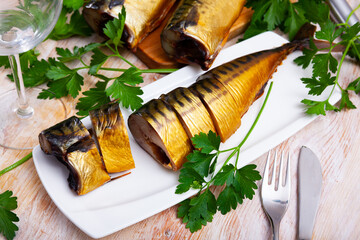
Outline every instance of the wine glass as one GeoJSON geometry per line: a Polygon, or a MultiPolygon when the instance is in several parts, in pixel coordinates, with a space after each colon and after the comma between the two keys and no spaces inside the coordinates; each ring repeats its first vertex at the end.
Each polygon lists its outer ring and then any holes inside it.
{"type": "Polygon", "coordinates": [[[60,119],[66,118],[66,109],[64,103],[60,100],[45,100],[37,99],[38,93],[42,90],[38,88],[25,89],[19,59],[19,54],[32,49],[43,41],[50,33],[54,27],[60,14],[62,7],[62,0],[7,0],[1,1],[0,8],[0,55],[9,57],[12,72],[16,88],[5,92],[3,89],[9,89],[9,84],[5,77],[5,71],[0,72],[0,84],[6,88],[0,87],[0,91],[3,90],[0,96],[0,146],[12,149],[32,149],[37,143],[37,136],[39,132],[55,123],[60,119]]]}

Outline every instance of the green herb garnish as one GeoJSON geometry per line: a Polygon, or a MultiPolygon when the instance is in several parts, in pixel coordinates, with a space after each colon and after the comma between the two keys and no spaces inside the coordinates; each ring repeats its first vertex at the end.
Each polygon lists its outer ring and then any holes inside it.
{"type": "Polygon", "coordinates": [[[11,211],[17,209],[17,197],[12,196],[13,192],[8,190],[0,194],[0,232],[4,235],[7,240],[12,239],[15,237],[15,233],[18,229],[18,227],[13,223],[19,221],[19,219],[16,214],[11,211]]]}
{"type": "Polygon", "coordinates": [[[303,25],[309,22],[319,23],[324,22],[329,18],[329,7],[325,4],[326,0],[300,0],[296,3],[292,3],[288,0],[253,0],[247,2],[245,6],[254,10],[250,25],[244,33],[244,38],[246,39],[266,31],[270,31],[274,30],[278,27],[285,33],[289,33],[289,39],[292,40],[303,25]]]}
{"type": "MultiPolygon", "coordinates": [[[[342,87],[339,82],[339,75],[343,64],[345,60],[346,55],[354,56],[359,62],[360,56],[360,45],[358,41],[360,40],[360,22],[350,26],[347,22],[343,24],[335,24],[329,20],[321,24],[321,30],[315,33],[316,39],[324,40],[329,42],[329,47],[321,49],[318,49],[311,39],[309,50],[308,48],[303,50],[303,55],[295,59],[295,63],[305,68],[309,66],[312,62],[312,78],[301,78],[302,81],[309,90],[310,95],[321,95],[326,88],[331,87],[331,91],[326,99],[322,101],[318,101],[306,99],[301,101],[307,106],[306,112],[309,114],[325,115],[327,111],[331,110],[338,111],[342,110],[343,108],[352,109],[356,108],[349,97],[349,91],[353,91],[358,94],[360,91],[360,77],[355,76],[353,81],[346,87],[342,87]],[[329,101],[337,86],[341,92],[341,98],[339,106],[332,105],[329,101]],[[339,63],[333,55],[334,48],[339,47],[340,46],[346,46],[339,63]],[[338,42],[334,42],[338,37],[342,39],[338,42]]],[[[360,7],[359,5],[353,12],[360,7]]]]}
{"type": "Polygon", "coordinates": [[[252,164],[241,168],[237,168],[241,148],[251,133],[258,121],[265,106],[272,88],[272,81],[262,106],[254,122],[246,135],[239,145],[233,148],[224,150],[220,150],[220,137],[211,131],[208,134],[202,133],[191,138],[195,148],[201,150],[195,150],[187,156],[188,162],[185,163],[180,171],[179,180],[180,183],[175,190],[177,194],[185,193],[191,189],[199,189],[198,193],[191,199],[187,199],[180,203],[178,210],[178,217],[180,217],[192,233],[200,229],[213,219],[213,215],[219,210],[223,215],[234,209],[247,198],[252,199],[255,193],[253,189],[257,189],[256,181],[261,179],[259,172],[255,170],[256,165],[252,164]],[[226,185],[217,199],[209,188],[212,184],[218,186],[226,185]],[[230,154],[217,172],[215,170],[219,155],[230,152],[230,154]],[[228,162],[235,157],[235,163],[233,164],[228,162]]]}

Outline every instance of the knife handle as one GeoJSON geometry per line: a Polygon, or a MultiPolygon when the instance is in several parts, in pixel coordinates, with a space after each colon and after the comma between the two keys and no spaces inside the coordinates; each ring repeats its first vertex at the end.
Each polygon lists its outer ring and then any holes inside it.
{"type": "MultiPolygon", "coordinates": [[[[338,23],[345,23],[348,17],[352,10],[346,0],[329,0],[330,10],[330,14],[333,19],[338,23]]],[[[349,19],[348,24],[351,26],[360,21],[354,13],[349,19]]]]}

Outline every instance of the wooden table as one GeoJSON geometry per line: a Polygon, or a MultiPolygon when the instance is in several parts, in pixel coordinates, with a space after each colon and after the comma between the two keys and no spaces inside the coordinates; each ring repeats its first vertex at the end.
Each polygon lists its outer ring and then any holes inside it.
{"type": "MultiPolygon", "coordinates": [[[[292,159],[292,187],[289,207],[283,219],[280,229],[280,235],[282,239],[296,239],[297,225],[297,199],[296,170],[300,146],[307,145],[319,156],[323,173],[323,185],[320,204],[317,214],[313,235],[313,239],[360,239],[360,146],[360,96],[351,93],[350,97],[358,109],[354,110],[345,110],[339,113],[329,113],[325,116],[321,116],[297,133],[276,147],[277,151],[289,152],[292,159]]],[[[224,216],[218,212],[214,217],[213,221],[199,231],[192,234],[176,216],[177,206],[172,207],[147,219],[113,234],[103,239],[271,239],[270,225],[261,207],[259,191],[257,191],[253,201],[246,200],[241,206],[224,216]]],[[[18,207],[15,212],[21,220],[16,224],[20,227],[15,239],[85,239],[89,238],[62,214],[52,201],[43,187],[37,174],[32,159],[16,169],[0,177],[0,192],[11,189],[18,198],[18,207]]],[[[89,40],[75,38],[70,40],[56,42],[49,40],[38,47],[43,57],[55,56],[55,45],[60,47],[86,44],[89,40]]],[[[353,61],[347,58],[340,75],[341,83],[345,85],[360,75],[360,66],[353,61]]],[[[0,148],[0,169],[8,166],[29,153],[30,151],[17,151],[0,148]]],[[[6,71],[0,70],[1,87],[0,92],[10,89],[13,85],[5,79],[6,71]]],[[[124,50],[123,55],[141,69],[147,67],[128,51],[124,50]]],[[[69,115],[75,114],[75,101],[68,97],[65,100],[69,115]]],[[[266,156],[264,155],[254,161],[259,171],[263,172],[266,156]]],[[[152,82],[162,76],[157,74],[149,74],[144,76],[145,84],[152,82]]],[[[91,87],[95,84],[95,78],[86,76],[84,89],[91,87]]],[[[221,188],[213,186],[214,193],[219,193],[221,188]]],[[[112,63],[116,67],[125,67],[125,64],[112,63]]],[[[357,4],[358,0],[349,1],[353,7],[357,4]]],[[[90,41],[98,41],[97,37],[93,36],[90,41]]]]}

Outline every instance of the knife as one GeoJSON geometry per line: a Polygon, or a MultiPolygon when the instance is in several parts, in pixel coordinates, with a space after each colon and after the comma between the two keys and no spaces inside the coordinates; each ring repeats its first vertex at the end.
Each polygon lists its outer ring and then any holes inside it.
{"type": "MultiPolygon", "coordinates": [[[[329,0],[330,10],[330,14],[332,19],[333,19],[338,23],[345,23],[348,17],[352,10],[346,0],[329,0]]],[[[360,21],[354,13],[349,19],[348,23],[351,26],[360,21]]]]}
{"type": "Polygon", "coordinates": [[[321,165],[316,155],[307,147],[303,146],[300,151],[300,154],[298,164],[298,188],[299,194],[298,201],[299,211],[298,228],[298,239],[311,239],[317,210],[319,203],[321,193],[322,177],[321,165]]]}

